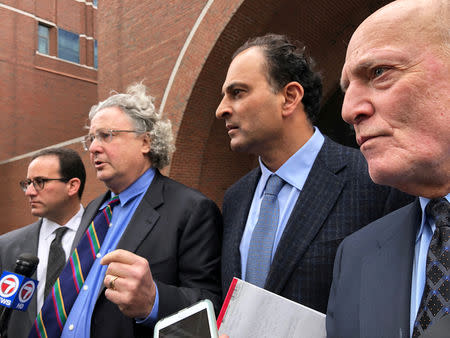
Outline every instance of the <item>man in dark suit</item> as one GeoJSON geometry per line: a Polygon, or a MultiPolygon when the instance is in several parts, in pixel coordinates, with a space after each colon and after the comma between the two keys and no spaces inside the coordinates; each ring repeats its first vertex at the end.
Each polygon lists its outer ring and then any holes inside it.
{"type": "Polygon", "coordinates": [[[72,252],[76,243],[74,239],[77,233],[82,233],[79,227],[84,211],[81,200],[86,178],[85,168],[80,157],[74,150],[62,148],[53,148],[43,150],[34,155],[28,167],[27,178],[19,183],[29,201],[32,215],[40,218],[38,221],[0,236],[0,273],[4,270],[14,271],[17,257],[24,253],[30,253],[38,257],[40,261],[36,272],[31,277],[39,281],[36,294],[32,299],[26,312],[13,311],[7,331],[9,337],[27,337],[35,318],[43,303],[46,284],[53,285],[57,276],[52,277],[47,274],[48,266],[56,262],[49,262],[50,249],[59,229],[64,229],[60,242],[65,257],[62,261],[61,268],[72,252]]]}
{"type": "Polygon", "coordinates": [[[358,27],[350,40],[340,82],[345,93],[342,113],[344,120],[354,126],[358,144],[368,162],[370,175],[375,182],[392,186],[418,197],[414,202],[374,222],[344,240],[337,252],[327,316],[327,332],[330,337],[450,337],[449,309],[450,305],[449,277],[450,191],[450,81],[450,46],[449,42],[450,16],[450,3],[446,0],[394,1],[373,14],[358,27]]]}
{"type": "MultiPolygon", "coordinates": [[[[99,251],[62,328],[62,334],[66,337],[151,337],[155,321],[207,297],[217,306],[220,295],[220,236],[222,224],[220,212],[216,205],[199,192],[187,187],[164,176],[157,170],[168,164],[173,146],[170,121],[164,121],[153,105],[153,98],[146,94],[145,85],[137,84],[129,88],[126,94],[115,94],[92,108],[89,115],[90,123],[89,132],[84,141],[99,180],[103,181],[109,190],[87,206],[85,214],[90,221],[107,203],[112,196],[119,196],[119,203],[113,208],[108,231],[99,251]]],[[[87,228],[88,222],[80,226],[87,228]]]]}
{"type": "Polygon", "coordinates": [[[407,203],[411,198],[391,188],[375,185],[368,176],[366,162],[358,150],[342,146],[323,136],[313,124],[318,114],[322,88],[321,79],[312,69],[312,61],[305,56],[304,49],[287,40],[284,36],[271,34],[250,40],[237,50],[230,65],[223,87],[223,98],[216,112],[217,117],[225,120],[232,150],[259,155],[259,166],[234,184],[226,193],[223,204],[224,232],[222,255],[222,288],[225,293],[233,277],[242,278],[275,293],[325,313],[331,283],[333,262],[338,245],[344,237],[383,215],[407,203]],[[264,199],[263,195],[267,181],[275,176],[280,177],[284,184],[278,194],[279,221],[275,224],[268,271],[261,283],[253,282],[253,272],[248,276],[249,267],[253,269],[251,262],[263,249],[253,250],[252,246],[259,243],[253,236],[260,222],[259,212],[264,199]]]}

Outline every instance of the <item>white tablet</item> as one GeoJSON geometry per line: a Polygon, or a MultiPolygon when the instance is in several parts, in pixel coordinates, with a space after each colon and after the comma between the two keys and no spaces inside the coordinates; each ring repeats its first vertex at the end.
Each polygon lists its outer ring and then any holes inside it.
{"type": "Polygon", "coordinates": [[[208,300],[203,300],[172,315],[158,321],[154,330],[154,338],[174,338],[179,337],[214,338],[218,338],[218,332],[216,324],[216,320],[212,303],[208,300]]]}

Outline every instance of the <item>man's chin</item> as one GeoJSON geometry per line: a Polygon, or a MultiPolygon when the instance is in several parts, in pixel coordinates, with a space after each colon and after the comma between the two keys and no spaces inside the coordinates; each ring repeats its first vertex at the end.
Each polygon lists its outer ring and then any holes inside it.
{"type": "Polygon", "coordinates": [[[230,142],[230,149],[235,152],[238,152],[243,153],[247,152],[247,147],[245,144],[234,139],[233,141],[233,138],[230,142]]]}
{"type": "Polygon", "coordinates": [[[37,217],[45,217],[45,213],[41,210],[36,209],[32,209],[31,212],[32,216],[37,217]]]}
{"type": "Polygon", "coordinates": [[[111,175],[110,175],[104,170],[98,170],[96,175],[97,179],[105,183],[111,179],[111,175]]]}

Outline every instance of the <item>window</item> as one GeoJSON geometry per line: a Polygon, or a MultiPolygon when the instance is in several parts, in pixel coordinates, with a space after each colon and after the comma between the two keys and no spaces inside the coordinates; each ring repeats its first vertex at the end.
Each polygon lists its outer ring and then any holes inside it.
{"type": "Polygon", "coordinates": [[[97,40],[94,40],[94,68],[98,69],[98,53],[97,40]]]}
{"type": "Polygon", "coordinates": [[[43,54],[49,54],[50,34],[50,28],[40,23],[38,25],[38,51],[43,54]]]}
{"type": "Polygon", "coordinates": [[[58,57],[62,59],[74,62],[79,63],[79,35],[62,29],[58,28],[58,57]]]}
{"type": "Polygon", "coordinates": [[[93,0],[93,4],[96,8],[97,6],[98,1],[97,0],[93,0]]]}

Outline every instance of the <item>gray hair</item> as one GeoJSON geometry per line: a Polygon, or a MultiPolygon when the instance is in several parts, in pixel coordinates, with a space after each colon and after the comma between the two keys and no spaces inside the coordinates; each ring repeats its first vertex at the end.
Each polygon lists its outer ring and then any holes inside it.
{"type": "Polygon", "coordinates": [[[156,111],[154,104],[154,97],[146,94],[147,87],[141,83],[137,83],[128,87],[126,93],[115,93],[105,100],[92,107],[89,113],[89,120],[92,120],[97,113],[104,108],[113,107],[117,107],[127,115],[132,121],[137,131],[149,134],[151,141],[151,149],[148,155],[153,167],[161,169],[169,164],[171,155],[175,149],[173,142],[172,127],[170,121],[162,118],[162,113],[156,111]]]}

